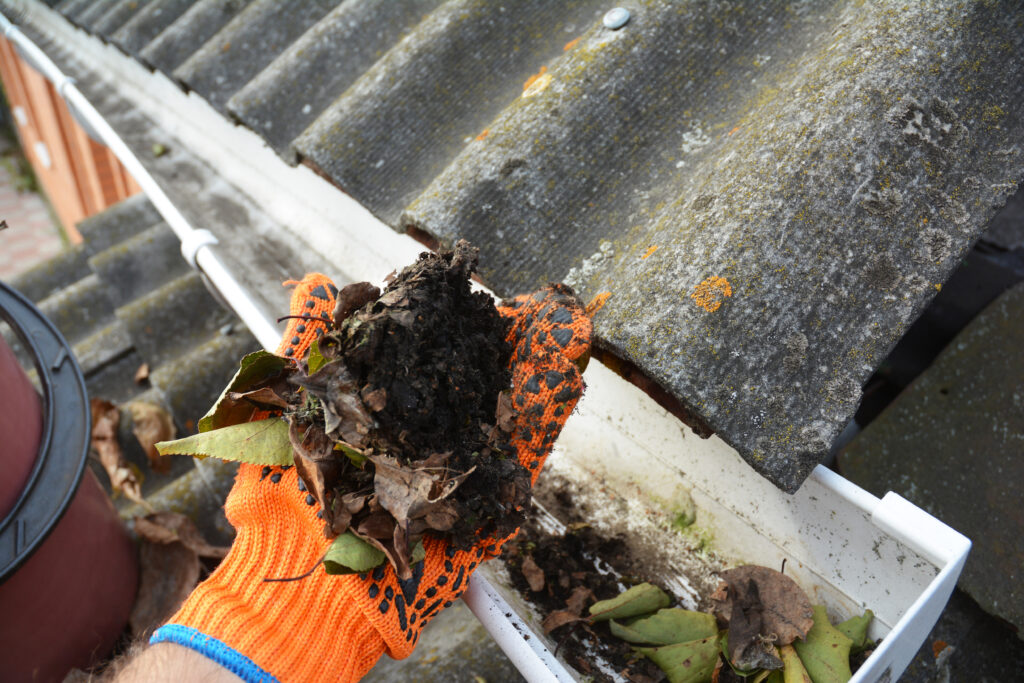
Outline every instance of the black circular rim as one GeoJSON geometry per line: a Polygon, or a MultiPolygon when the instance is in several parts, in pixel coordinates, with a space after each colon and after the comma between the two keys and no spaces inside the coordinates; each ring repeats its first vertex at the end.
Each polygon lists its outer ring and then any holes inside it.
{"type": "Polygon", "coordinates": [[[91,430],[88,396],[80,368],[67,342],[53,324],[25,296],[0,281],[0,318],[7,322],[32,356],[43,391],[43,429],[38,455],[29,479],[13,507],[0,523],[0,582],[6,580],[29,558],[52,531],[66,511],[82,479],[88,455],[91,430]]]}

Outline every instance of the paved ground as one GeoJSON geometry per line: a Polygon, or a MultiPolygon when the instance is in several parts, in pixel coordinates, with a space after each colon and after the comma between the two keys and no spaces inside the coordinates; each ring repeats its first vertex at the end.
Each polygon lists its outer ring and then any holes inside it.
{"type": "Polygon", "coordinates": [[[31,192],[19,192],[15,186],[15,180],[6,164],[0,162],[0,219],[7,221],[8,228],[0,231],[0,279],[6,280],[55,255],[64,248],[61,232],[52,219],[46,201],[38,194],[31,192]]]}

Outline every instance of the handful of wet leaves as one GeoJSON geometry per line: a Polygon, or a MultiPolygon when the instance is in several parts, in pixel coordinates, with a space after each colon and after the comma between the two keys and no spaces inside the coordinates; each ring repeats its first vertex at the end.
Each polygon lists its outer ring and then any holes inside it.
{"type": "Polygon", "coordinates": [[[364,572],[388,560],[402,579],[411,576],[410,566],[423,557],[423,535],[438,534],[460,549],[516,530],[530,499],[530,475],[519,463],[509,439],[515,414],[510,399],[508,325],[486,293],[471,293],[469,279],[477,264],[477,250],[461,240],[452,251],[425,255],[391,280],[383,293],[368,283],[355,283],[338,291],[332,319],[311,318],[328,326],[303,359],[293,360],[260,351],[242,358],[241,367],[210,412],[199,422],[199,434],[157,446],[161,453],[216,457],[266,466],[292,466],[319,507],[325,537],[334,539],[322,561],[329,574],[364,572]]]}
{"type": "Polygon", "coordinates": [[[635,654],[648,658],[664,672],[671,683],[844,683],[852,677],[851,656],[864,659],[875,645],[866,636],[873,615],[871,611],[832,626],[823,606],[814,606],[793,580],[776,570],[750,564],[721,573],[722,583],[711,599],[713,614],[669,607],[672,599],[663,590],[650,583],[637,584],[610,600],[598,601],[589,607],[589,618],[562,612],[551,613],[544,623],[552,629],[582,620],[590,625],[607,622],[611,635],[631,644],[635,654]]]}

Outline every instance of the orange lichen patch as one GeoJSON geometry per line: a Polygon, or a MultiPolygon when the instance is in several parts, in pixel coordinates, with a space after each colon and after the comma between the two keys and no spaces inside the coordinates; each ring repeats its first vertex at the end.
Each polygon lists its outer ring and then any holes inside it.
{"type": "Polygon", "coordinates": [[[653,245],[649,247],[641,258],[643,261],[649,257],[659,248],[658,245],[653,245]]]}
{"type": "Polygon", "coordinates": [[[590,302],[586,305],[585,309],[588,316],[593,317],[605,304],[611,296],[611,292],[605,291],[596,294],[590,302]]]}
{"type": "Polygon", "coordinates": [[[487,138],[489,134],[489,129],[485,129],[477,136],[476,136],[475,140],[480,141],[481,141],[487,138]]]}
{"type": "Polygon", "coordinates": [[[941,291],[942,289],[942,285],[941,283],[938,283],[934,284],[934,286],[937,291],[941,291]]]}
{"type": "Polygon", "coordinates": [[[933,657],[938,658],[939,654],[948,647],[948,643],[944,641],[940,640],[936,640],[932,643],[933,657]]]}
{"type": "Polygon", "coordinates": [[[221,50],[222,52],[226,52],[230,50],[231,46],[231,44],[229,40],[222,45],[221,50]]]}
{"type": "Polygon", "coordinates": [[[715,312],[720,308],[723,302],[723,297],[732,297],[732,288],[729,282],[725,278],[718,276],[710,276],[698,284],[691,296],[697,305],[709,312],[715,312]]]}
{"type": "Polygon", "coordinates": [[[552,80],[552,76],[548,74],[546,66],[542,66],[538,72],[526,80],[523,86],[524,90],[522,95],[524,98],[533,96],[541,92],[548,87],[552,80]]]}
{"type": "Polygon", "coordinates": [[[577,37],[577,38],[565,44],[563,48],[564,51],[568,51],[574,48],[578,44],[582,37],[577,37]]]}
{"type": "Polygon", "coordinates": [[[729,131],[728,136],[732,136],[732,135],[740,130],[740,126],[737,126],[733,128],[733,129],[729,131]]]}

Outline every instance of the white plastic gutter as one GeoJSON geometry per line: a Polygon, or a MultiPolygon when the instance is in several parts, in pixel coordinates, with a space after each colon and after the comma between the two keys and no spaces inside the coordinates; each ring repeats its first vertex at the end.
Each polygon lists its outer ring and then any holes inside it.
{"type": "Polygon", "coordinates": [[[0,28],[5,36],[16,48],[20,56],[47,79],[66,102],[73,115],[87,132],[110,149],[136,181],[181,242],[182,255],[191,267],[199,271],[246,325],[265,348],[274,350],[278,345],[281,334],[274,321],[267,317],[253,299],[228,270],[212,249],[218,242],[216,237],[208,230],[194,228],[175,206],[132,151],[76,86],[75,80],[63,73],[57,65],[16,26],[0,13],[0,28]]]}

